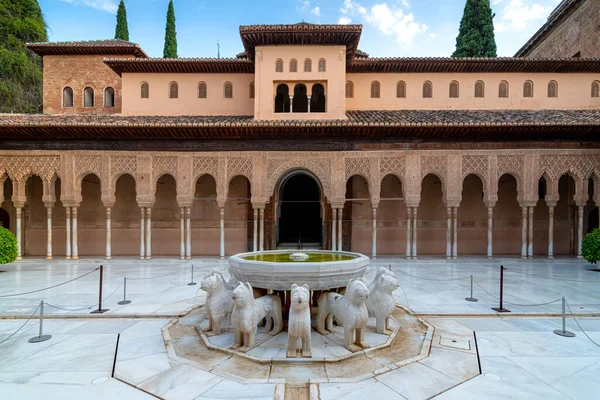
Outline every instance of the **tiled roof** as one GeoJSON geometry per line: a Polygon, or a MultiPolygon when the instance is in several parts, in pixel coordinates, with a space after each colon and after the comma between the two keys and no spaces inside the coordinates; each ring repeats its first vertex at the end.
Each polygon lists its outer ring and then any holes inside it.
{"type": "Polygon", "coordinates": [[[27,43],[26,46],[38,55],[55,55],[86,54],[90,55],[103,54],[120,54],[127,55],[131,54],[137,57],[148,57],[138,44],[122,40],[114,39],[108,40],[73,41],[59,42],[49,42],[27,43]]]}
{"type": "Polygon", "coordinates": [[[125,72],[143,72],[166,73],[254,73],[254,64],[247,59],[242,58],[158,58],[105,58],[104,62],[119,75],[125,72]]]}

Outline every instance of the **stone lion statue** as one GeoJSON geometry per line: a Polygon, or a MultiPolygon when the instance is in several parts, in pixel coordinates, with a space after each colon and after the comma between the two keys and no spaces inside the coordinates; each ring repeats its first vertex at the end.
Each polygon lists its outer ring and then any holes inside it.
{"type": "Polygon", "coordinates": [[[367,281],[367,277],[371,269],[370,267],[365,273],[362,278],[363,282],[367,285],[367,288],[371,291],[375,286],[379,278],[383,275],[387,275],[391,276],[395,278],[396,276],[394,272],[390,269],[386,269],[385,267],[379,267],[375,269],[377,270],[375,278],[371,281],[369,282],[367,281]]]}
{"type": "Polygon", "coordinates": [[[252,286],[248,283],[241,283],[234,289],[232,297],[234,305],[231,318],[232,324],[234,328],[234,344],[232,348],[243,352],[247,351],[254,346],[256,330],[258,324],[262,319],[267,318],[266,329],[270,335],[277,335],[283,328],[281,298],[276,295],[270,295],[255,299],[254,298],[252,286]]]}
{"type": "Polygon", "coordinates": [[[320,295],[318,300],[317,329],[322,335],[326,335],[330,332],[334,332],[333,327],[333,316],[343,325],[344,333],[345,347],[352,352],[356,352],[369,348],[364,339],[364,333],[368,320],[368,311],[365,303],[369,297],[369,290],[363,281],[359,279],[352,279],[349,282],[344,295],[331,292],[325,292],[320,295]]]}
{"type": "Polygon", "coordinates": [[[218,268],[215,268],[204,277],[201,283],[201,289],[208,293],[206,300],[205,307],[210,325],[206,331],[218,336],[221,332],[221,322],[233,311],[233,305],[232,292],[235,287],[227,282],[218,268]]]}
{"type": "Polygon", "coordinates": [[[379,271],[377,276],[369,287],[369,297],[366,302],[367,309],[370,316],[376,317],[376,332],[382,334],[391,334],[389,322],[389,318],[395,309],[396,305],[395,300],[392,293],[399,288],[398,280],[393,276],[386,273],[379,274],[379,271]]]}
{"type": "Polygon", "coordinates": [[[302,357],[308,358],[312,358],[311,345],[311,324],[310,301],[310,290],[308,285],[299,286],[295,284],[291,286],[291,295],[288,324],[288,345],[287,358],[295,358],[297,351],[297,342],[300,337],[302,343],[302,348],[301,353],[302,357]]]}

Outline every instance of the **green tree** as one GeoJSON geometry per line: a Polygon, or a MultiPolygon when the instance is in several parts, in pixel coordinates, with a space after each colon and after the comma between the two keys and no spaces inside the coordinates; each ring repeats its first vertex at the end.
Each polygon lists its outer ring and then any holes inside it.
{"type": "Polygon", "coordinates": [[[493,20],[495,16],[492,12],[489,0],[467,0],[461,22],[458,36],[456,40],[456,49],[451,57],[496,57],[497,51],[495,40],[493,20]]]}
{"type": "Polygon", "coordinates": [[[175,14],[174,10],[173,1],[171,0],[168,7],[167,17],[165,38],[165,42],[163,56],[165,58],[177,58],[177,42],[176,33],[175,14]]]}
{"type": "Polygon", "coordinates": [[[596,264],[600,259],[600,229],[594,229],[593,231],[587,234],[583,240],[582,245],[582,255],[589,263],[596,264]]]}
{"type": "Polygon", "coordinates": [[[7,264],[11,263],[15,261],[18,255],[18,247],[16,238],[12,232],[7,229],[0,226],[0,264],[7,264]]]}
{"type": "Polygon", "coordinates": [[[121,39],[119,40],[129,41],[129,36],[127,18],[126,10],[125,5],[123,0],[121,0],[118,8],[117,17],[117,22],[115,35],[115,39],[121,39]]]}
{"type": "Polygon", "coordinates": [[[0,0],[0,113],[33,113],[42,111],[42,65],[41,58],[25,48],[25,42],[47,42],[46,26],[37,0],[0,0]]]}

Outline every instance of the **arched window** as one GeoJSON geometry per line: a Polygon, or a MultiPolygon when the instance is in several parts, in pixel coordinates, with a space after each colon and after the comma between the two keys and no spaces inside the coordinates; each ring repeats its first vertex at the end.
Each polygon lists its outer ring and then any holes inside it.
{"type": "Polygon", "coordinates": [[[300,83],[295,85],[294,89],[294,93],[292,105],[292,113],[308,113],[308,104],[307,87],[303,84],[300,83]]]}
{"type": "Polygon", "coordinates": [[[110,87],[105,88],[104,97],[104,107],[109,108],[111,108],[115,106],[115,93],[114,88],[110,87]]]}
{"type": "Polygon", "coordinates": [[[523,92],[523,97],[529,98],[533,97],[534,90],[533,83],[532,81],[528,80],[524,83],[523,92]]]}
{"type": "Polygon", "coordinates": [[[73,98],[73,89],[70,87],[65,87],[63,90],[63,107],[73,107],[74,103],[73,98]]]}
{"type": "Polygon", "coordinates": [[[255,85],[254,81],[252,81],[249,86],[249,97],[250,99],[254,99],[255,97],[255,85]]]}
{"type": "Polygon", "coordinates": [[[140,97],[143,99],[148,99],[149,97],[149,84],[146,82],[142,82],[140,86],[140,97]]]}
{"type": "Polygon", "coordinates": [[[207,85],[206,83],[202,81],[203,82],[199,82],[198,87],[198,98],[202,98],[203,99],[207,98],[207,85]]]}
{"type": "Polygon", "coordinates": [[[277,113],[290,113],[290,106],[289,89],[287,84],[280,84],[277,86],[275,99],[274,112],[277,113]]]}
{"type": "Polygon", "coordinates": [[[312,60],[308,58],[304,60],[304,72],[311,72],[312,70],[312,60]]]}
{"type": "Polygon", "coordinates": [[[499,87],[499,98],[508,98],[509,96],[509,85],[507,81],[504,80],[500,82],[499,87]]]}
{"type": "Polygon", "coordinates": [[[224,85],[224,97],[228,99],[234,98],[233,97],[233,86],[231,82],[226,82],[224,85]]]}
{"type": "Polygon", "coordinates": [[[326,72],[326,60],[324,59],[319,59],[319,63],[318,66],[319,72],[326,72]]]}
{"type": "Polygon", "coordinates": [[[277,59],[276,62],[276,72],[283,72],[283,60],[281,59],[277,59]]]}
{"type": "Polygon", "coordinates": [[[297,72],[297,60],[295,59],[291,59],[290,62],[289,71],[292,72],[297,72]]]}
{"type": "Polygon", "coordinates": [[[484,98],[485,96],[485,87],[484,82],[479,80],[475,83],[474,96],[476,98],[484,98]]]}
{"type": "Polygon", "coordinates": [[[557,98],[558,96],[558,83],[555,81],[553,80],[549,82],[548,87],[548,97],[551,98],[557,98]]]}
{"type": "Polygon", "coordinates": [[[595,81],[592,83],[591,90],[591,97],[600,97],[600,81],[595,81]]]}
{"type": "Polygon", "coordinates": [[[380,83],[377,81],[373,81],[371,84],[371,98],[380,98],[380,83]]]}
{"type": "Polygon", "coordinates": [[[354,96],[353,94],[354,90],[354,86],[352,81],[348,81],[346,82],[345,91],[345,97],[348,98],[353,98],[354,96]]]}
{"type": "Polygon", "coordinates": [[[173,99],[177,99],[178,97],[178,83],[176,82],[171,82],[169,85],[169,98],[173,99]]]}
{"type": "Polygon", "coordinates": [[[311,107],[310,112],[318,113],[322,113],[326,111],[326,100],[325,91],[323,85],[318,83],[312,86],[312,93],[310,103],[311,107]]]}
{"type": "Polygon", "coordinates": [[[406,83],[403,81],[398,81],[397,84],[397,92],[396,94],[397,98],[406,98],[406,83]]]}
{"type": "Polygon", "coordinates": [[[457,81],[451,81],[450,85],[449,86],[449,97],[452,98],[459,98],[459,85],[457,81]]]}
{"type": "Polygon", "coordinates": [[[432,83],[429,81],[425,81],[423,85],[423,98],[432,98],[433,94],[433,90],[432,83]]]}
{"type": "Polygon", "coordinates": [[[93,88],[87,86],[84,90],[84,107],[94,107],[94,92],[93,88]]]}

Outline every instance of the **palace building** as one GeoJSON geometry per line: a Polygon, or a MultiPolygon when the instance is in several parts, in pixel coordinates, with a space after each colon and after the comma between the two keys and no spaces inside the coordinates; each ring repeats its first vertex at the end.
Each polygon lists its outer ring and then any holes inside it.
{"type": "Polygon", "coordinates": [[[157,59],[148,57],[137,44],[117,40],[28,44],[28,48],[44,58],[44,113],[38,115],[0,114],[0,221],[17,235],[22,256],[62,258],[130,256],[149,259],[155,256],[188,259],[200,256],[226,256],[255,249],[302,248],[342,249],[373,255],[401,255],[412,260],[425,255],[454,259],[464,255],[533,257],[580,256],[583,235],[598,226],[600,197],[600,60],[588,58],[494,58],[490,59],[412,58],[374,58],[359,49],[361,25],[316,25],[304,23],[292,25],[240,26],[243,51],[235,58],[157,59]]]}

